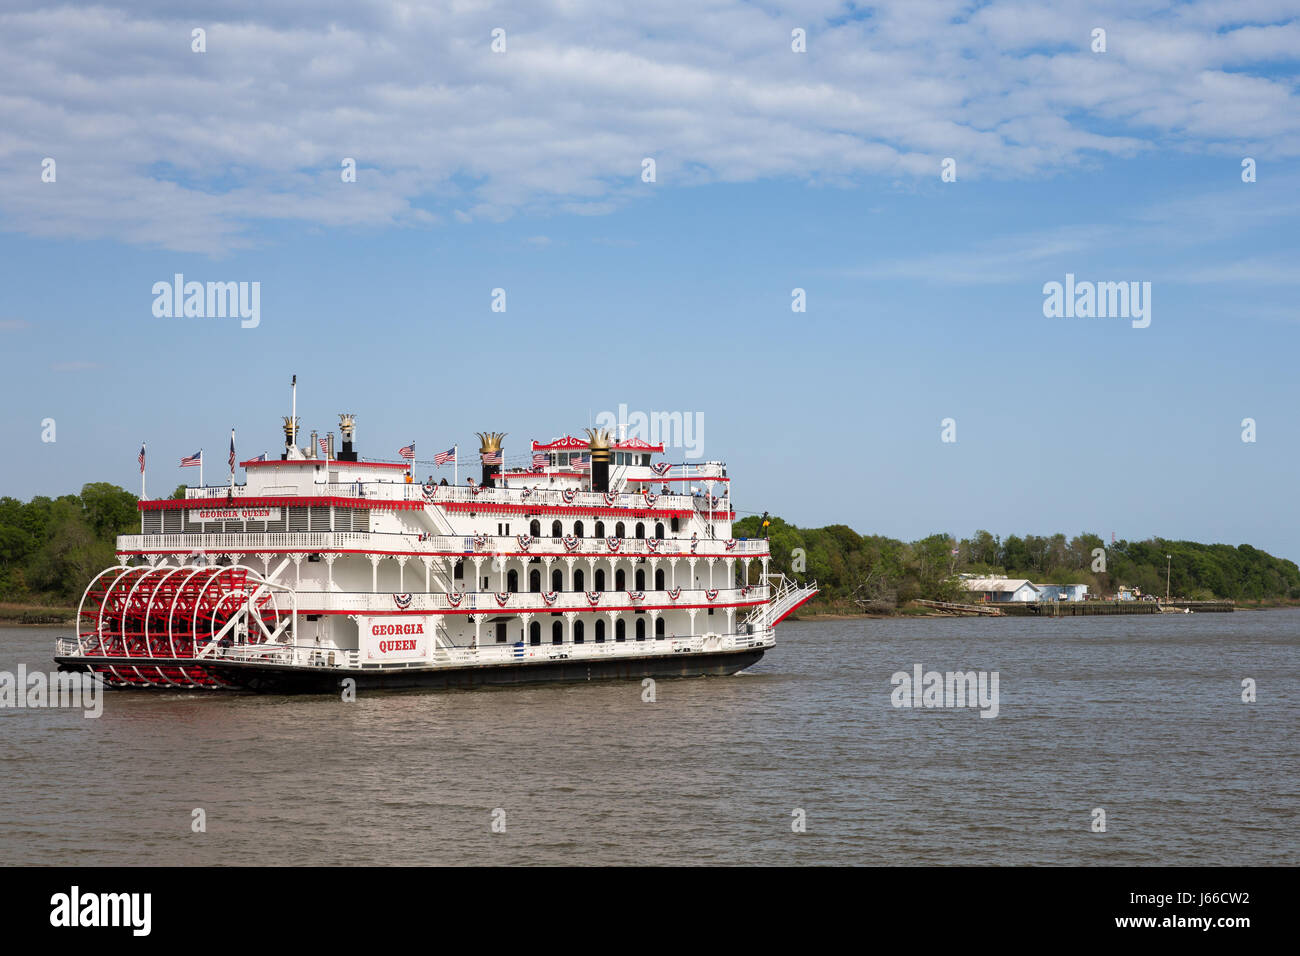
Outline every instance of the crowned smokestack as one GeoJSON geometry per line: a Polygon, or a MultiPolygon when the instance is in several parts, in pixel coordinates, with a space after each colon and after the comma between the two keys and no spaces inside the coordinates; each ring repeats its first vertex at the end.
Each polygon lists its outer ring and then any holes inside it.
{"type": "Polygon", "coordinates": [[[610,441],[610,432],[600,429],[586,429],[589,439],[589,446],[591,457],[591,491],[609,492],[610,441]]]}
{"type": "Polygon", "coordinates": [[[491,476],[497,471],[501,471],[505,468],[501,442],[506,433],[497,433],[475,433],[480,439],[480,451],[482,466],[481,482],[483,487],[495,487],[495,479],[491,476]],[[490,455],[493,459],[491,464],[487,460],[490,455]]]}
{"type": "Polygon", "coordinates": [[[283,459],[289,459],[294,448],[294,438],[298,420],[290,416],[282,416],[284,434],[285,436],[285,450],[280,457],[283,459]]]}
{"type": "Polygon", "coordinates": [[[354,449],[353,444],[355,425],[355,415],[350,413],[340,413],[339,417],[342,442],[342,448],[336,460],[345,461],[357,461],[357,454],[354,449]]]}

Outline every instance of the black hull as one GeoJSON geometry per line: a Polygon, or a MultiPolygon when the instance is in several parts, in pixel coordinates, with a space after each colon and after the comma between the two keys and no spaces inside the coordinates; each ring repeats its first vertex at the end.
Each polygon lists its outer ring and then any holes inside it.
{"type": "MultiPolygon", "coordinates": [[[[240,688],[261,693],[288,694],[337,694],[343,689],[345,679],[353,679],[357,689],[398,689],[402,688],[459,689],[541,683],[731,675],[757,662],[764,655],[765,648],[707,653],[696,652],[649,658],[605,658],[485,665],[457,668],[413,668],[397,670],[282,667],[262,663],[200,662],[204,669],[240,688]]],[[[56,658],[62,670],[86,670],[85,658],[56,658]]],[[[129,664],[173,666],[177,661],[134,659],[129,664]]],[[[121,659],[95,659],[95,663],[128,664],[121,659]]]]}

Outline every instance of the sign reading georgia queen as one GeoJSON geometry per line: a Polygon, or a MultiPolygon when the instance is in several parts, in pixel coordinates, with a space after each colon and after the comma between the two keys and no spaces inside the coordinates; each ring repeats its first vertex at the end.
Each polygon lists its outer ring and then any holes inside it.
{"type": "Polygon", "coordinates": [[[363,618],[360,626],[367,659],[373,661],[400,660],[414,660],[427,658],[432,625],[432,618],[405,616],[363,618]]]}

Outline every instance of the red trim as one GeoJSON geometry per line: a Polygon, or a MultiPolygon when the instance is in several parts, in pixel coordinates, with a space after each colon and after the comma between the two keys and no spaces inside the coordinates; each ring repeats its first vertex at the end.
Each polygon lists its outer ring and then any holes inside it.
{"type": "Polygon", "coordinates": [[[355,461],[346,461],[335,458],[309,458],[305,459],[270,459],[263,461],[257,461],[253,460],[241,462],[243,468],[276,465],[290,465],[294,466],[332,464],[353,467],[380,468],[394,468],[406,470],[411,466],[406,463],[401,463],[359,460],[355,461]]]}
{"type": "MultiPolygon", "coordinates": [[[[231,500],[229,508],[250,507],[293,507],[328,506],[385,510],[422,510],[426,505],[421,501],[404,501],[335,496],[323,496],[311,497],[303,496],[269,497],[237,497],[231,500]]],[[[227,507],[225,497],[210,498],[138,500],[138,511],[205,508],[222,509],[227,507]]]]}
{"type": "Polygon", "coordinates": [[[810,600],[820,592],[814,591],[814,592],[794,605],[770,625],[774,627],[797,609],[810,600]]]}
{"type": "MultiPolygon", "coordinates": [[[[650,481],[662,481],[666,482],[673,481],[685,481],[712,482],[730,482],[729,477],[709,477],[695,476],[693,477],[675,477],[655,478],[650,481]]],[[[627,479],[630,481],[643,481],[643,479],[627,479]]]]}
{"type": "MultiPolygon", "coordinates": [[[[697,513],[690,509],[621,508],[597,506],[535,505],[485,502],[481,504],[473,502],[431,502],[448,511],[469,512],[486,512],[527,515],[552,513],[601,515],[613,517],[650,517],[665,516],[689,517],[697,513]]],[[[714,511],[713,516],[720,520],[734,520],[734,512],[714,511]]]]}

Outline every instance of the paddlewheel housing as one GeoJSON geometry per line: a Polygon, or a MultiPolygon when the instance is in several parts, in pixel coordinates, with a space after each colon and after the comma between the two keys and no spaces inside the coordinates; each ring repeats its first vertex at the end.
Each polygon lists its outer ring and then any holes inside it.
{"type": "Polygon", "coordinates": [[[291,588],[268,581],[255,569],[242,565],[158,565],[107,568],[90,582],[79,605],[75,657],[115,687],[223,688],[232,686],[204,662],[257,651],[257,646],[290,643],[296,622],[296,595],[291,588]]]}

